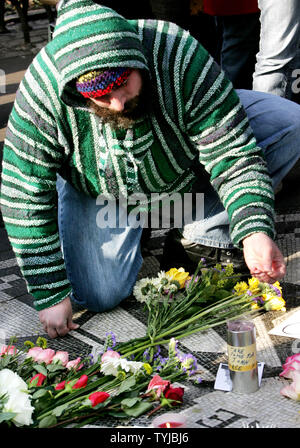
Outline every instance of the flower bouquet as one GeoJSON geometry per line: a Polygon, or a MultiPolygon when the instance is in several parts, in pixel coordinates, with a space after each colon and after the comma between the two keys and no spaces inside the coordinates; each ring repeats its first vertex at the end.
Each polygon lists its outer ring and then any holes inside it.
{"type": "Polygon", "coordinates": [[[182,403],[184,391],[182,387],[175,387],[171,382],[186,378],[189,373],[187,366],[174,349],[174,340],[170,344],[168,356],[158,375],[158,362],[151,364],[128,360],[112,349],[106,349],[112,335],[108,335],[105,351],[94,361],[91,355],[84,359],[79,358],[69,361],[67,352],[53,350],[46,348],[46,340],[39,338],[35,346],[27,340],[24,350],[18,350],[14,345],[2,346],[0,360],[0,424],[46,428],[73,426],[78,427],[89,424],[104,417],[112,417],[120,419],[132,419],[146,413],[150,415],[165,406],[172,407],[182,403]]]}
{"type": "Polygon", "coordinates": [[[201,260],[195,273],[191,276],[182,268],[172,268],[167,272],[161,271],[156,278],[143,278],[136,283],[133,293],[137,301],[145,304],[145,310],[148,316],[146,336],[118,344],[115,349],[125,357],[134,355],[136,359],[142,358],[145,351],[148,353],[150,363],[153,359],[155,347],[168,343],[172,337],[177,340],[197,332],[206,330],[225,323],[229,320],[242,317],[262,311],[279,310],[285,311],[285,302],[282,296],[282,290],[278,281],[273,285],[260,282],[253,277],[246,282],[240,282],[240,275],[234,273],[233,266],[229,265],[224,268],[218,264],[213,268],[206,268],[205,263],[201,260]]]}

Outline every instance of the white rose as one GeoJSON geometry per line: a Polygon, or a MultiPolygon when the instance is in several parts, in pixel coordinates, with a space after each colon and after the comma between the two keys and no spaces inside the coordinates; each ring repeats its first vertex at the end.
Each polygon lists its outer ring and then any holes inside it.
{"type": "Polygon", "coordinates": [[[8,369],[4,369],[0,371],[0,390],[1,394],[5,394],[7,393],[9,394],[14,392],[17,390],[22,390],[27,391],[28,389],[27,385],[23,379],[18,375],[14,372],[8,369]]]}
{"type": "Polygon", "coordinates": [[[3,412],[13,412],[17,414],[12,420],[15,424],[17,426],[29,425],[33,423],[32,414],[34,410],[34,406],[31,406],[30,397],[27,393],[17,391],[9,395],[8,401],[4,405],[3,412]]]}
{"type": "Polygon", "coordinates": [[[34,408],[31,404],[30,399],[30,395],[28,395],[28,389],[27,385],[23,379],[18,375],[14,372],[8,369],[4,369],[0,371],[0,395],[7,395],[8,399],[3,407],[3,412],[13,412],[17,414],[12,420],[17,426],[28,425],[33,423],[32,415],[34,408]]]}

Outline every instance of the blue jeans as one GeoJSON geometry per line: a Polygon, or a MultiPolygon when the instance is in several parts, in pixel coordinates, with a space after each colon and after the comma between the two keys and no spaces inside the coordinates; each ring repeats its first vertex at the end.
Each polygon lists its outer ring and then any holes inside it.
{"type": "Polygon", "coordinates": [[[254,69],[257,54],[259,46],[259,38],[260,28],[259,13],[253,13],[240,15],[216,17],[216,21],[222,33],[222,44],[220,58],[221,67],[236,89],[252,89],[252,76],[254,69]]]}
{"type": "Polygon", "coordinates": [[[258,4],[261,11],[260,19],[261,23],[260,42],[260,47],[256,58],[257,60],[253,77],[253,90],[271,93],[290,99],[292,97],[291,86],[291,73],[295,66],[296,56],[300,41],[300,4],[299,0],[286,0],[282,1],[266,0],[258,0],[258,4]]]}
{"type": "MultiPolygon", "coordinates": [[[[142,264],[140,243],[142,232],[142,227],[133,228],[129,226],[122,228],[98,228],[97,223],[97,215],[103,206],[96,205],[96,200],[77,191],[59,176],[57,183],[58,197],[58,215],[60,236],[68,278],[72,286],[72,300],[92,311],[106,311],[116,306],[131,293],[142,264]]],[[[288,100],[272,95],[259,92],[240,90],[238,94],[246,111],[258,143],[265,152],[274,187],[276,187],[300,157],[300,106],[288,100]]],[[[183,236],[189,240],[210,246],[228,248],[233,247],[229,236],[228,217],[216,193],[208,182],[205,192],[205,219],[183,228],[183,236]]],[[[116,215],[122,218],[123,208],[119,206],[116,215]]]]}

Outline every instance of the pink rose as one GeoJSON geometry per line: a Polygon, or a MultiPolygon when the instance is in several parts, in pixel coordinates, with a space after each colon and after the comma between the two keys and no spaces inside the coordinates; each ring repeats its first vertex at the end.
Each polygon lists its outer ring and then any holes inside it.
{"type": "Polygon", "coordinates": [[[43,349],[37,356],[35,360],[39,363],[43,363],[47,364],[47,365],[51,363],[54,356],[55,355],[55,351],[51,349],[43,349]]]}
{"type": "Polygon", "coordinates": [[[7,354],[8,355],[12,355],[16,354],[18,350],[17,349],[14,345],[2,345],[1,349],[0,356],[7,354]]]}
{"type": "Polygon", "coordinates": [[[292,375],[293,382],[291,384],[284,387],[280,390],[281,395],[285,396],[292,399],[296,401],[300,401],[300,372],[298,371],[294,371],[292,375]]]}
{"type": "Polygon", "coordinates": [[[101,363],[102,362],[115,358],[120,358],[120,354],[117,352],[112,350],[108,350],[102,355],[101,359],[101,363]]]}
{"type": "Polygon", "coordinates": [[[70,370],[71,369],[73,368],[74,369],[77,371],[81,369],[84,365],[83,363],[79,365],[81,358],[79,357],[74,360],[70,361],[66,364],[66,368],[70,370]]]}
{"type": "Polygon", "coordinates": [[[163,380],[159,375],[155,375],[151,380],[148,385],[148,389],[147,389],[146,393],[153,391],[154,391],[155,397],[155,398],[159,399],[161,395],[161,394],[170,384],[170,382],[166,380],[163,380]]]}
{"type": "Polygon", "coordinates": [[[69,360],[69,356],[68,352],[64,351],[57,351],[52,359],[52,363],[56,363],[61,364],[64,366],[66,366],[67,365],[69,360]]]}
{"type": "Polygon", "coordinates": [[[296,354],[287,358],[285,364],[283,364],[283,372],[282,372],[278,375],[287,378],[292,379],[293,375],[293,371],[294,372],[300,371],[300,353],[296,354]]]}
{"type": "Polygon", "coordinates": [[[37,361],[37,357],[40,355],[43,350],[41,347],[32,347],[34,348],[30,348],[27,353],[27,358],[31,358],[35,361],[37,361]]]}

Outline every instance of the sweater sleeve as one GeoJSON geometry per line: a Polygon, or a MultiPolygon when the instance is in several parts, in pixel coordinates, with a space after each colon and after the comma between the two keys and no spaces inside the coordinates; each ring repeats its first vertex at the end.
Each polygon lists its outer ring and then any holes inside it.
{"type": "Polygon", "coordinates": [[[64,156],[63,148],[57,143],[57,128],[55,120],[42,100],[42,83],[36,89],[34,82],[30,85],[33,68],[28,71],[19,87],[13,109],[9,118],[4,146],[2,169],[1,202],[1,208],[7,233],[18,263],[27,285],[28,291],[33,295],[35,310],[41,310],[57,304],[69,295],[71,288],[67,277],[59,239],[57,216],[56,174],[63,162],[64,156]]]}
{"type": "Polygon", "coordinates": [[[199,160],[209,174],[211,183],[216,190],[229,216],[231,238],[235,246],[241,248],[243,239],[253,233],[262,232],[274,238],[275,234],[274,223],[274,196],[272,184],[262,150],[258,146],[245,111],[232,85],[214,61],[201,46],[197,46],[184,77],[185,122],[189,136],[199,153],[199,160]]]}

